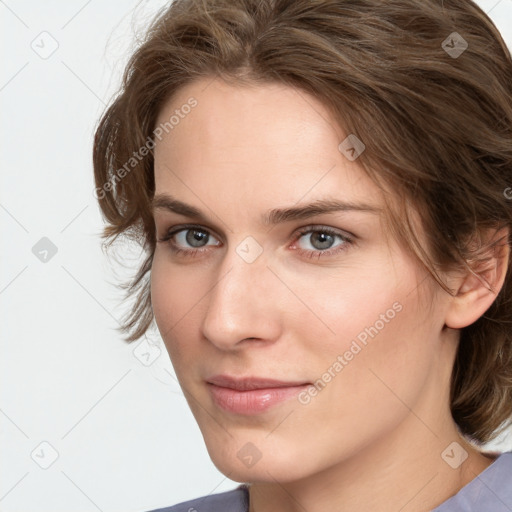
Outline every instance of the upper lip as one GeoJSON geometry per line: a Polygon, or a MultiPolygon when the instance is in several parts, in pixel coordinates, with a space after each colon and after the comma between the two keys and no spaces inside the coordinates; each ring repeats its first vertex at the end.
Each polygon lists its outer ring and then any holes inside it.
{"type": "Polygon", "coordinates": [[[309,384],[308,382],[302,381],[281,381],[273,379],[254,377],[243,377],[239,378],[226,375],[216,375],[206,379],[208,381],[206,382],[219,386],[241,391],[272,388],[289,387],[309,384]]]}

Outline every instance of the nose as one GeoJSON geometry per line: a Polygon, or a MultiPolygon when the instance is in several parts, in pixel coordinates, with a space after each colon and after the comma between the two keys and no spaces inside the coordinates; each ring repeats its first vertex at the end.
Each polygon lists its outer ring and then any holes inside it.
{"type": "Polygon", "coordinates": [[[248,339],[264,342],[272,342],[279,338],[282,326],[283,317],[280,305],[284,304],[279,299],[278,281],[267,267],[266,260],[263,253],[256,261],[249,263],[239,256],[234,249],[230,248],[218,269],[217,280],[204,300],[207,301],[206,311],[202,324],[202,331],[205,338],[222,350],[230,350],[243,344],[239,343],[248,339]]]}

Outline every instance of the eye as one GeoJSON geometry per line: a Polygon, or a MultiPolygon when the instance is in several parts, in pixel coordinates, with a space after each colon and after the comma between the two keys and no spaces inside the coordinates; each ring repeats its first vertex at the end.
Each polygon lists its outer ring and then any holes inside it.
{"type": "MultiPolygon", "coordinates": [[[[291,248],[306,257],[332,256],[354,244],[353,237],[326,226],[310,226],[302,229],[296,234],[291,248]]],[[[169,229],[166,234],[158,238],[158,242],[168,244],[171,251],[176,255],[189,256],[197,256],[207,251],[209,246],[219,246],[223,244],[207,229],[196,225],[181,225],[169,229]]]]}
{"type": "Polygon", "coordinates": [[[163,243],[167,242],[170,246],[172,251],[176,253],[192,253],[201,252],[200,249],[209,246],[217,246],[221,243],[207,230],[198,226],[182,226],[169,230],[163,237],[158,239],[158,241],[163,243]]]}
{"type": "Polygon", "coordinates": [[[209,244],[210,235],[207,231],[199,229],[185,229],[174,234],[176,244],[182,246],[188,244],[190,246],[195,248],[202,247],[209,244]]]}
{"type": "Polygon", "coordinates": [[[310,257],[325,255],[332,255],[348,248],[353,242],[352,238],[331,228],[324,226],[306,228],[300,231],[296,239],[294,245],[300,253],[310,257]]]}

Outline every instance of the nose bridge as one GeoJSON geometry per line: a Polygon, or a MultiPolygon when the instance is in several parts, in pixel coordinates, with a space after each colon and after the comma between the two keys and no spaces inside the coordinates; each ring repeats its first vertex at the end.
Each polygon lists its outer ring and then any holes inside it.
{"type": "Polygon", "coordinates": [[[255,257],[254,248],[250,241],[241,243],[235,248],[230,248],[219,268],[218,280],[208,293],[207,308],[203,322],[203,332],[206,338],[218,346],[225,349],[230,348],[240,341],[247,338],[253,338],[265,340],[275,339],[278,335],[279,323],[278,315],[270,288],[272,275],[266,264],[266,259],[261,253],[255,257]]]}

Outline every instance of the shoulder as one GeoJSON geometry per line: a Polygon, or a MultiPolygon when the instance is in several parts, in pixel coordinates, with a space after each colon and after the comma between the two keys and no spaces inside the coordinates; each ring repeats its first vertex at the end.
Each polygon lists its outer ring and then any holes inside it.
{"type": "Polygon", "coordinates": [[[169,507],[151,511],[149,512],[248,512],[249,508],[248,489],[245,484],[241,484],[235,489],[226,492],[204,496],[185,502],[180,503],[169,507]]]}
{"type": "Polygon", "coordinates": [[[457,493],[431,512],[471,512],[476,511],[509,512],[512,510],[512,452],[506,452],[498,455],[497,459],[457,493]]]}

